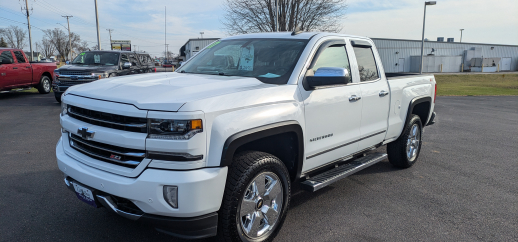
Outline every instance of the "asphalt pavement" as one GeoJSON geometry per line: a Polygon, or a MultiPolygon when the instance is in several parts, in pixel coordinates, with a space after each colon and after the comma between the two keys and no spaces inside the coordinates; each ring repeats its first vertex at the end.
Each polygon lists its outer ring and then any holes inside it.
{"type": "MultiPolygon", "coordinates": [[[[288,215],[283,227],[275,241],[518,241],[518,97],[438,97],[435,110],[438,115],[436,124],[425,129],[422,151],[417,163],[409,169],[395,169],[386,160],[314,193],[305,192],[295,187],[288,215]]],[[[0,96],[0,241],[184,241],[157,232],[149,225],[127,220],[102,208],[95,209],[77,199],[75,195],[65,187],[62,174],[58,169],[55,158],[55,146],[60,134],[59,114],[60,106],[51,94],[43,95],[35,93],[7,93],[0,96]]]]}

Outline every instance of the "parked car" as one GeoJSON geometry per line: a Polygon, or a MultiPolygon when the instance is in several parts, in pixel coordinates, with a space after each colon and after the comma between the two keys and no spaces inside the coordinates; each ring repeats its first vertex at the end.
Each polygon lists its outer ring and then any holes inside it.
{"type": "Polygon", "coordinates": [[[52,83],[56,101],[61,102],[61,95],[70,87],[75,85],[87,83],[101,79],[119,76],[153,72],[155,68],[146,61],[150,58],[148,54],[139,54],[127,51],[88,51],[80,53],[69,65],[63,66],[56,70],[55,71],[56,80],[52,83]],[[141,59],[146,60],[145,64],[141,62],[141,59]]]}
{"type": "Polygon", "coordinates": [[[4,48],[0,48],[0,92],[8,91],[12,89],[34,87],[38,89],[39,93],[46,94],[51,91],[51,83],[54,77],[54,71],[56,68],[56,63],[34,62],[29,62],[27,57],[24,52],[20,49],[4,48]]]}
{"type": "Polygon", "coordinates": [[[162,65],[162,67],[172,67],[173,65],[173,63],[169,61],[164,61],[162,65]]]}
{"type": "Polygon", "coordinates": [[[201,238],[219,235],[224,241],[272,241],[280,229],[288,211],[293,184],[297,183],[305,190],[313,192],[387,158],[395,167],[408,168],[415,164],[423,147],[423,128],[435,122],[436,81],[433,75],[408,75],[401,77],[385,75],[379,54],[371,39],[334,33],[263,33],[228,37],[212,45],[184,63],[176,72],[109,79],[70,88],[64,93],[61,114],[62,135],[56,147],[58,168],[64,173],[66,185],[83,201],[95,207],[103,207],[128,219],[151,223],[160,231],[185,238],[201,238]],[[370,152],[383,145],[387,145],[387,153],[370,152]]]}

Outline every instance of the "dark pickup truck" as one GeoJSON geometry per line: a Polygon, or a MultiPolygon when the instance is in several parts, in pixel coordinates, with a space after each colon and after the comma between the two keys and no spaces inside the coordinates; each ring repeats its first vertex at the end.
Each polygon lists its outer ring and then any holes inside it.
{"type": "Polygon", "coordinates": [[[4,48],[0,48],[0,92],[7,92],[13,89],[20,88],[25,88],[36,87],[41,94],[48,94],[51,90],[51,84],[53,77],[54,71],[56,68],[56,63],[52,62],[29,62],[24,52],[20,49],[4,48]]]}
{"type": "Polygon", "coordinates": [[[80,54],[68,65],[66,65],[54,71],[55,77],[54,81],[52,85],[54,90],[55,97],[58,102],[61,102],[61,96],[70,86],[87,83],[97,80],[110,77],[135,74],[156,72],[153,61],[149,55],[145,53],[140,53],[125,51],[87,51],[80,54]]]}

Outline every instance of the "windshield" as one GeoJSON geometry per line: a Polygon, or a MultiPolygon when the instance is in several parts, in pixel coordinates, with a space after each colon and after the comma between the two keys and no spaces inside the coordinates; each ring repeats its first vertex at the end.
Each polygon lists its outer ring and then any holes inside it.
{"type": "Polygon", "coordinates": [[[208,74],[216,75],[235,76],[254,77],[265,83],[278,84],[286,84],[301,54],[307,43],[307,40],[271,39],[240,39],[238,40],[230,40],[218,41],[208,46],[201,52],[179,68],[178,72],[185,73],[208,74]]]}
{"type": "Polygon", "coordinates": [[[77,56],[73,61],[72,64],[89,65],[105,65],[109,66],[118,65],[119,61],[119,53],[107,52],[83,52],[77,56]]]}

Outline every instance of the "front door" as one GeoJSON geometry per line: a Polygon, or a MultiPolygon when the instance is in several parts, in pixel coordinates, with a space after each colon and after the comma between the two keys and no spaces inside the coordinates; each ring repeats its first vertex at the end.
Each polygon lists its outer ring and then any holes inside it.
{"type": "Polygon", "coordinates": [[[358,67],[358,72],[360,79],[361,97],[363,101],[363,105],[361,117],[361,126],[360,130],[361,136],[361,140],[359,143],[358,150],[362,150],[383,142],[387,130],[390,101],[390,92],[387,80],[380,75],[381,71],[378,67],[377,63],[381,63],[379,57],[375,55],[372,47],[372,43],[362,41],[363,44],[353,45],[355,59],[358,67]]]}
{"type": "MultiPolygon", "coordinates": [[[[350,101],[350,97],[359,96],[360,92],[359,85],[349,84],[330,86],[313,90],[305,90],[302,84],[299,84],[305,107],[305,156],[306,160],[303,166],[303,172],[305,172],[356,152],[358,144],[354,141],[358,139],[360,135],[360,124],[362,100],[354,100],[350,101]]],[[[351,70],[345,46],[345,40],[342,39],[337,41],[342,44],[329,45],[331,40],[323,42],[317,53],[322,53],[316,56],[306,74],[311,75],[321,67],[338,67],[347,69],[350,74],[351,70]]]]}
{"type": "Polygon", "coordinates": [[[511,58],[507,57],[506,58],[502,58],[502,64],[500,70],[505,71],[510,71],[511,69],[511,58]]]}
{"type": "Polygon", "coordinates": [[[0,52],[0,90],[6,89],[14,83],[14,81],[13,81],[16,77],[16,70],[13,70],[13,64],[2,64],[1,63],[3,59],[6,59],[11,61],[11,63],[14,63],[14,59],[12,54],[10,50],[5,50],[0,52]]]}
{"type": "Polygon", "coordinates": [[[405,60],[404,58],[399,58],[398,63],[398,72],[404,72],[405,60]]]}

